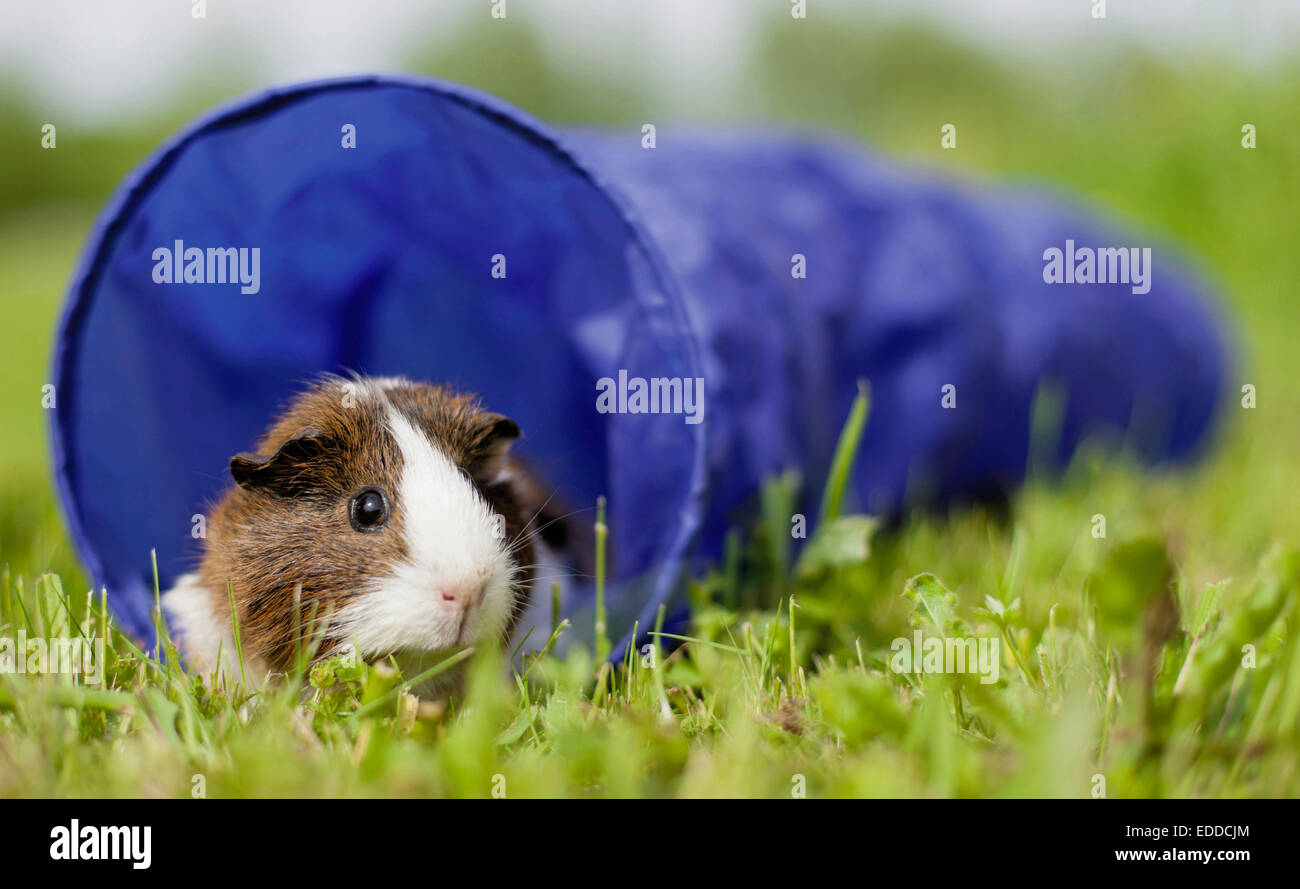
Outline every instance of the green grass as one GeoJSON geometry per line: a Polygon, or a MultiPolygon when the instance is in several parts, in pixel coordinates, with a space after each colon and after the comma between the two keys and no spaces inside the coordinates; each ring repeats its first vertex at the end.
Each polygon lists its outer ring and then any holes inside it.
{"type": "MultiPolygon", "coordinates": [[[[772,26],[749,96],[730,109],[736,117],[773,114],[854,132],[891,151],[962,172],[1055,181],[1183,246],[1220,286],[1239,349],[1233,387],[1257,385],[1259,408],[1226,407],[1223,432],[1206,461],[1181,471],[1140,472],[1124,458],[1085,448],[1062,480],[1032,478],[1004,516],[973,509],[913,517],[887,532],[842,497],[843,460],[826,480],[784,475],[767,485],[754,526],[736,529],[724,566],[691,584],[695,622],[673,654],[627,652],[619,669],[598,669],[601,638],[573,638],[566,657],[542,656],[511,680],[498,652],[475,652],[465,695],[443,705],[414,702],[392,669],[338,664],[303,671],[271,691],[215,688],[113,635],[108,683],[89,689],[65,677],[0,676],[0,795],[190,795],[199,774],[207,795],[426,795],[723,796],[952,795],[1090,796],[1103,775],[1107,796],[1294,796],[1300,793],[1300,499],[1294,496],[1300,409],[1294,395],[1300,254],[1295,248],[1300,81],[1291,71],[1255,74],[1207,61],[1174,65],[1130,55],[1108,67],[1063,66],[1030,74],[923,33],[810,22],[803,30],[772,26]],[[928,635],[967,632],[1004,641],[999,682],[984,686],[974,676],[905,676],[886,669],[891,642],[920,628],[928,635]],[[791,497],[801,483],[815,486],[827,521],[800,557],[788,538],[791,497]],[[1245,152],[1238,143],[1241,122],[1259,125],[1260,148],[1245,152]],[[939,150],[940,124],[958,124],[958,151],[939,150]],[[1091,536],[1093,514],[1106,515],[1107,538],[1091,536]]],[[[6,347],[0,354],[0,565],[0,637],[38,628],[48,635],[103,632],[102,600],[89,597],[49,491],[41,394],[57,305],[94,207],[121,173],[118,153],[106,152],[101,175],[58,178],[59,210],[37,203],[35,160],[10,157],[0,192],[24,196],[0,222],[0,272],[6,347]]],[[[534,50],[527,79],[478,70],[464,52],[432,66],[438,74],[488,85],[551,119],[603,120],[615,115],[567,89],[534,50]]]]}
{"type": "MultiPolygon", "coordinates": [[[[1300,655],[1288,636],[1300,614],[1300,552],[1272,545],[1254,571],[1207,586],[1195,583],[1171,561],[1162,535],[1134,535],[1117,544],[1092,538],[1085,514],[1099,492],[1140,491],[1136,477],[1110,467],[1078,468],[1062,489],[1032,484],[1009,526],[977,511],[946,520],[919,518],[902,534],[872,537],[872,526],[851,515],[831,519],[788,575],[777,578],[761,534],[734,568],[691,585],[695,627],[677,650],[628,651],[613,671],[589,653],[599,639],[576,640],[566,657],[533,656],[509,683],[500,652],[473,652],[466,693],[450,702],[419,702],[404,691],[404,678],[387,664],[311,663],[306,651],[293,675],[267,690],[182,673],[169,642],[148,653],[112,632],[104,684],[90,687],[72,676],[0,677],[0,795],[187,795],[199,784],[208,796],[265,795],[633,796],[948,795],[1088,796],[1101,774],[1109,796],[1294,795],[1299,789],[1300,655]],[[916,628],[928,634],[996,636],[1005,642],[999,682],[987,686],[971,675],[911,675],[888,671],[889,641],[916,628]],[[1254,668],[1242,668],[1244,645],[1254,647],[1254,668]],[[725,607],[729,589],[742,604],[725,607]],[[907,579],[919,564],[932,571],[907,579]]],[[[29,581],[7,571],[0,583],[0,625],[11,635],[93,639],[107,626],[103,598],[75,593],[51,573],[29,581]]],[[[1115,518],[1138,523],[1147,494],[1136,493],[1115,518]]]]}

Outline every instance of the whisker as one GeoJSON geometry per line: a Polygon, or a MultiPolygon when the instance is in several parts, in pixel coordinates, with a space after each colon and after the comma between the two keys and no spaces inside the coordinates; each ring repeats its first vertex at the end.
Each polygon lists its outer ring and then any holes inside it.
{"type": "Polygon", "coordinates": [[[530,518],[520,530],[519,534],[516,535],[516,539],[521,535],[528,530],[528,526],[534,522],[559,491],[557,486],[536,511],[535,510],[530,518]]]}
{"type": "Polygon", "coordinates": [[[508,546],[508,552],[514,552],[520,546],[532,539],[555,523],[584,512],[594,511],[597,507],[589,507],[581,509],[574,510],[566,514],[554,518],[542,525],[525,534],[525,526],[508,546]]]}

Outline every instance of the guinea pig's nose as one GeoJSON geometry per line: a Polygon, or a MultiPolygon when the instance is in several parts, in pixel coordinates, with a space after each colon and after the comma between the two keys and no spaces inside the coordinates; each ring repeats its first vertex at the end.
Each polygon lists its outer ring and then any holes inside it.
{"type": "Polygon", "coordinates": [[[486,588],[486,581],[476,579],[472,581],[446,584],[440,587],[441,600],[448,606],[464,610],[478,605],[482,598],[486,588]]]}

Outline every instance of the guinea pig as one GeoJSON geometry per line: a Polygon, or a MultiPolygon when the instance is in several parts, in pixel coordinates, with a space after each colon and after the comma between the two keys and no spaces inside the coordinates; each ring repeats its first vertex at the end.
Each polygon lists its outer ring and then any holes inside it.
{"type": "Polygon", "coordinates": [[[486,639],[509,639],[529,601],[540,547],[551,553],[563,546],[568,527],[542,485],[508,449],[521,433],[512,419],[484,410],[475,397],[403,378],[344,378],[324,377],[294,399],[250,453],[236,454],[228,464],[234,484],[210,512],[198,571],[182,576],[161,600],[182,654],[192,668],[208,673],[219,666],[228,678],[239,674],[230,605],[233,596],[246,672],[262,676],[289,671],[300,653],[316,642],[318,658],[345,652],[369,660],[394,657],[408,679],[453,651],[486,639]]]}

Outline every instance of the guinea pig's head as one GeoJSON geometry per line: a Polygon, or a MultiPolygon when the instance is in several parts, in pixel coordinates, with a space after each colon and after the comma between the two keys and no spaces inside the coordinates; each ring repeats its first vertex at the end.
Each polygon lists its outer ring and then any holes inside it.
{"type": "Polygon", "coordinates": [[[229,469],[237,485],[223,506],[220,538],[208,541],[232,585],[244,639],[275,668],[289,664],[309,618],[326,621],[326,651],[349,647],[366,660],[392,655],[418,667],[427,656],[507,634],[522,609],[532,553],[513,503],[507,448],[520,434],[513,420],[481,409],[475,398],[403,379],[326,379],[298,397],[261,442],[257,451],[233,456],[229,469]]]}

